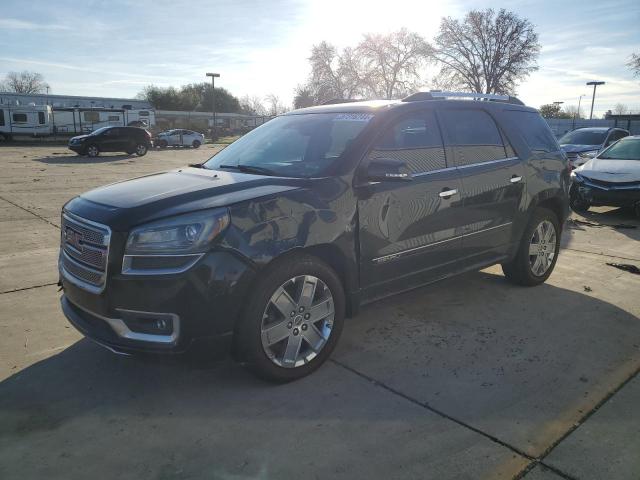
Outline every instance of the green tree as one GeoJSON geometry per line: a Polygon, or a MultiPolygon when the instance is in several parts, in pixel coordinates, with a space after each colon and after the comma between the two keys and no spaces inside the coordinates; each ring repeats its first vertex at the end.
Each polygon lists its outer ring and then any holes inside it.
{"type": "MultiPolygon", "coordinates": [[[[146,87],[139,93],[137,97],[149,101],[156,109],[163,110],[190,111],[211,111],[212,107],[212,86],[206,82],[199,83],[190,84],[177,88],[172,86],[168,87],[160,87],[152,85],[146,87]]],[[[241,109],[239,100],[224,88],[216,87],[215,92],[216,111],[227,113],[240,113],[241,109]]]]}
{"type": "Polygon", "coordinates": [[[545,118],[571,118],[574,116],[569,112],[561,110],[560,104],[556,104],[552,103],[553,104],[548,104],[542,105],[539,109],[540,114],[545,118]]]}

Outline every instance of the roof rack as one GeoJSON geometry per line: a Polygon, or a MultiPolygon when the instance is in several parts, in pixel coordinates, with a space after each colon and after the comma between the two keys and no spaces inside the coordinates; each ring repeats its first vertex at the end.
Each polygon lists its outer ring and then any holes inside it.
{"type": "Polygon", "coordinates": [[[472,93],[468,92],[428,91],[430,92],[417,92],[401,100],[404,102],[409,102],[442,99],[452,98],[491,101],[521,105],[525,104],[517,98],[512,96],[495,94],[472,93]]]}

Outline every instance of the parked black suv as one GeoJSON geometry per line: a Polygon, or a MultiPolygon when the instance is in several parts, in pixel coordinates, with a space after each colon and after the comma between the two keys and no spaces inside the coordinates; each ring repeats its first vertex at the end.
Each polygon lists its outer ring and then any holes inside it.
{"type": "Polygon", "coordinates": [[[126,126],[128,127],[103,127],[98,129],[87,135],[73,137],[69,140],[68,147],[71,150],[81,155],[87,155],[90,157],[96,157],[102,152],[124,152],[141,156],[145,155],[152,145],[150,133],[142,128],[126,126]]]}
{"type": "Polygon", "coordinates": [[[197,168],[183,168],[102,187],[72,199],[63,208],[59,267],[64,291],[61,301],[66,316],[82,333],[116,352],[181,352],[198,345],[222,355],[230,347],[233,355],[263,377],[286,382],[310,373],[326,360],[339,338],[345,316],[355,315],[362,304],[460,273],[500,263],[508,280],[526,286],[544,282],[555,266],[563,223],[568,213],[569,168],[566,160],[546,123],[537,112],[513,98],[472,94],[483,101],[449,99],[453,94],[420,93],[402,100],[336,104],[299,110],[275,118],[241,138],[197,168]]]}

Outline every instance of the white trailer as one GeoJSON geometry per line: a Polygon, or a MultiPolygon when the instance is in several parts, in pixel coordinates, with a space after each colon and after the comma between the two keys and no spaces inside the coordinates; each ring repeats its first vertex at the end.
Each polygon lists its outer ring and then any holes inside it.
{"type": "Polygon", "coordinates": [[[152,128],[155,124],[155,115],[153,110],[138,110],[95,108],[53,108],[53,133],[62,135],[69,134],[81,134],[88,133],[102,127],[109,126],[127,126],[131,125],[146,128],[152,128]]]}
{"type": "Polygon", "coordinates": [[[18,106],[0,105],[0,140],[24,137],[43,137],[53,135],[69,136],[89,133],[94,130],[106,126],[137,126],[145,128],[152,128],[155,124],[155,114],[153,110],[114,109],[106,108],[80,108],[52,107],[48,105],[34,105],[18,106]]]}
{"type": "Polygon", "coordinates": [[[0,105],[0,140],[9,139],[16,136],[22,136],[37,137],[50,135],[52,131],[52,111],[51,107],[47,105],[35,106],[18,106],[0,105]]]}

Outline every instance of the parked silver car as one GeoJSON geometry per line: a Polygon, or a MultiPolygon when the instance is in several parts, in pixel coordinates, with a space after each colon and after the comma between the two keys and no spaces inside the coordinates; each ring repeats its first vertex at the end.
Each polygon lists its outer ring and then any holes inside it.
{"type": "Polygon", "coordinates": [[[174,129],[159,133],[156,137],[154,144],[161,148],[165,148],[169,146],[178,146],[198,148],[204,143],[204,135],[200,133],[184,129],[174,129]]]}

